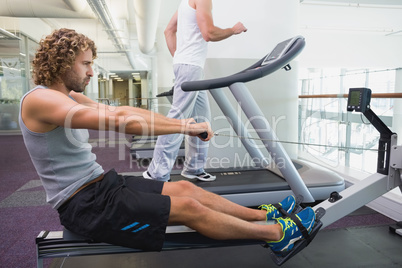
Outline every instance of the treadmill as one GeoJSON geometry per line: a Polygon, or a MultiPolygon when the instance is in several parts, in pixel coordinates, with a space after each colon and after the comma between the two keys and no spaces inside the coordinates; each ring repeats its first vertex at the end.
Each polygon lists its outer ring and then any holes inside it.
{"type": "MultiPolygon", "coordinates": [[[[303,196],[305,203],[310,203],[316,200],[323,200],[328,198],[332,192],[339,192],[345,189],[344,179],[336,173],[319,165],[300,160],[290,159],[253,97],[244,83],[263,77],[283,68],[286,72],[291,70],[289,63],[301,52],[305,45],[305,39],[301,36],[296,36],[280,43],[267,55],[248,68],[235,74],[219,78],[186,82],[182,83],[182,90],[189,91],[208,90],[230,123],[237,135],[241,137],[251,137],[246,128],[223,92],[228,87],[237,101],[242,103],[241,107],[247,118],[261,118],[265,120],[250,120],[251,124],[276,164],[274,168],[269,164],[259,148],[255,144],[254,139],[240,139],[252,159],[259,159],[256,163],[256,167],[247,167],[231,169],[210,169],[205,171],[217,176],[216,182],[203,182],[194,179],[190,180],[199,186],[244,206],[257,206],[263,203],[274,203],[291,194],[303,196]]],[[[171,181],[186,179],[174,170],[171,175],[171,181]]]]}

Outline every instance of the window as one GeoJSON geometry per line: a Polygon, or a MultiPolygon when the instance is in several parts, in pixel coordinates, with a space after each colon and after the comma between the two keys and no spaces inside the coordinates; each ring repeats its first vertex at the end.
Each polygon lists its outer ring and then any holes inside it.
{"type": "Polygon", "coordinates": [[[18,120],[20,99],[29,89],[33,87],[33,84],[30,78],[31,77],[30,64],[38,44],[22,34],[18,34],[18,36],[9,36],[0,40],[0,45],[2,49],[0,53],[0,133],[19,132],[18,120]]]}
{"type": "MultiPolygon", "coordinates": [[[[391,93],[395,91],[395,84],[396,70],[365,70],[329,69],[309,69],[302,72],[299,88],[300,95],[313,95],[334,94],[323,98],[300,98],[300,104],[299,141],[301,145],[299,149],[320,161],[332,166],[343,165],[363,170],[372,173],[376,172],[377,160],[377,152],[379,133],[362,114],[346,112],[346,98],[338,97],[339,94],[348,94],[349,88],[358,87],[367,87],[372,89],[373,93],[391,93]]],[[[394,108],[394,98],[373,98],[371,102],[371,108],[386,124],[390,129],[392,126],[392,119],[394,108]]]]}

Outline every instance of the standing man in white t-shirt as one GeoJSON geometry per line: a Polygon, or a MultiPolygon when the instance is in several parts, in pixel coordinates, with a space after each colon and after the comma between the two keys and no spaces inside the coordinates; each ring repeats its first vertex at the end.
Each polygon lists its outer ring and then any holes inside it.
{"type": "MultiPolygon", "coordinates": [[[[173,100],[172,106],[167,116],[171,118],[186,118],[193,117],[197,122],[210,121],[210,110],[208,98],[206,91],[185,92],[181,89],[181,84],[186,81],[191,81],[203,79],[203,70],[207,54],[208,42],[219,41],[223,40],[233,35],[239,34],[247,30],[241,22],[236,23],[233,27],[224,29],[215,26],[213,21],[212,12],[212,0],[182,0],[177,12],[173,15],[164,32],[168,48],[173,57],[173,65],[175,77],[173,100]]],[[[170,180],[170,173],[177,156],[179,149],[183,139],[183,135],[179,134],[159,136],[156,144],[152,161],[147,171],[143,173],[144,178],[166,181],[170,180]]],[[[212,181],[217,178],[205,172],[204,167],[208,153],[208,143],[202,142],[196,137],[186,137],[186,148],[184,168],[181,175],[190,179],[196,179],[204,181],[212,181]]]]}

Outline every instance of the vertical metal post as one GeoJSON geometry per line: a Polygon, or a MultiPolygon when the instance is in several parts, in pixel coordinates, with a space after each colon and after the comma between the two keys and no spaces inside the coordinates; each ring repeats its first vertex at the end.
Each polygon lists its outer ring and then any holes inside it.
{"type": "Polygon", "coordinates": [[[265,146],[271,155],[277,166],[295,194],[296,195],[302,195],[304,198],[304,202],[313,202],[315,201],[295,167],[275,134],[255,100],[247,88],[243,83],[235,83],[229,87],[234,96],[242,108],[247,117],[261,139],[262,139],[265,146]]]}
{"type": "MultiPolygon", "coordinates": [[[[224,93],[223,93],[222,89],[214,89],[209,91],[213,97],[225,116],[229,119],[229,122],[234,130],[238,136],[247,137],[251,137],[248,131],[245,127],[238,115],[236,113],[231,104],[224,93]]],[[[256,144],[254,140],[250,139],[240,139],[243,145],[252,158],[254,163],[259,167],[265,167],[269,165],[269,163],[266,158],[256,144]]]]}

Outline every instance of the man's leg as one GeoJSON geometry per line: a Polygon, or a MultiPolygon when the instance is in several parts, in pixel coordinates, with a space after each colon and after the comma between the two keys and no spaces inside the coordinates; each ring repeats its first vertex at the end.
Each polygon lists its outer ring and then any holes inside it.
{"type": "MultiPolygon", "coordinates": [[[[170,178],[170,173],[175,161],[183,139],[183,134],[172,134],[168,135],[163,135],[158,137],[155,147],[152,160],[147,170],[152,178],[161,181],[168,181],[170,178]]],[[[173,101],[171,108],[166,117],[180,119],[190,118],[199,92],[185,92],[181,90],[180,86],[184,81],[191,80],[196,80],[200,75],[193,71],[194,66],[177,64],[179,65],[174,65],[174,71],[176,79],[174,88],[173,101]]]]}
{"type": "MultiPolygon", "coordinates": [[[[171,203],[168,224],[182,224],[187,226],[210,238],[217,239],[252,239],[264,241],[276,252],[285,252],[292,249],[295,242],[303,238],[302,230],[298,224],[292,218],[277,218],[277,224],[266,225],[249,222],[252,220],[260,220],[265,219],[265,212],[255,210],[240,206],[212,193],[206,191],[186,181],[165,183],[161,194],[170,196],[171,203]]],[[[309,207],[295,215],[306,230],[310,233],[315,223],[315,212],[309,207]]]]}
{"type": "Polygon", "coordinates": [[[261,225],[249,222],[227,214],[208,208],[195,199],[190,197],[181,197],[171,196],[171,208],[169,218],[169,224],[183,224],[210,238],[221,240],[230,239],[254,239],[264,241],[277,241],[281,239],[283,235],[282,228],[279,224],[267,225],[261,225]]]}
{"type": "MultiPolygon", "coordinates": [[[[183,174],[194,175],[200,174],[204,172],[204,167],[207,160],[208,153],[209,141],[205,142],[197,137],[189,136],[185,136],[186,144],[186,156],[183,170],[183,174]]],[[[192,113],[189,117],[194,118],[198,122],[211,122],[211,116],[210,109],[207,92],[205,91],[199,91],[192,113]]]]}
{"type": "Polygon", "coordinates": [[[179,181],[177,182],[173,182],[165,183],[163,187],[162,194],[167,195],[171,197],[190,197],[196,200],[201,204],[213,210],[239,218],[248,221],[262,221],[266,220],[266,211],[262,210],[248,208],[237,204],[230,201],[220,196],[205,190],[197,186],[190,182],[186,181],[179,181]]]}
{"type": "Polygon", "coordinates": [[[166,181],[170,180],[170,174],[173,166],[177,157],[183,138],[183,134],[171,134],[169,135],[162,135],[158,137],[154,150],[152,160],[147,170],[151,178],[162,181],[166,181]]]}

